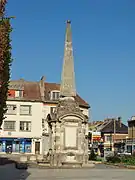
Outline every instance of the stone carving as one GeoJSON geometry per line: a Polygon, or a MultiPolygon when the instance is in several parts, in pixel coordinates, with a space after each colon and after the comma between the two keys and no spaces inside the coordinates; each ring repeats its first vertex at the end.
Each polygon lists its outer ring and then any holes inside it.
{"type": "Polygon", "coordinates": [[[86,119],[84,115],[83,113],[82,115],[82,113],[77,102],[73,99],[67,98],[69,99],[60,100],[57,107],[54,112],[54,114],[52,114],[52,119],[60,119],[60,117],[62,117],[63,115],[70,114],[74,114],[75,116],[75,114],[79,116],[83,119],[86,119]]]}

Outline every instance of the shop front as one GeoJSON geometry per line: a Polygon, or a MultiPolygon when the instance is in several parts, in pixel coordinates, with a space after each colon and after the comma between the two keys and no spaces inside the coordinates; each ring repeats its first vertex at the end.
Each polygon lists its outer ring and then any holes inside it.
{"type": "Polygon", "coordinates": [[[0,138],[0,154],[1,152],[5,153],[3,152],[8,153],[31,153],[32,147],[32,139],[28,138],[0,138]]]}
{"type": "Polygon", "coordinates": [[[125,147],[125,151],[130,154],[133,154],[135,151],[135,143],[126,143],[125,147]]]}

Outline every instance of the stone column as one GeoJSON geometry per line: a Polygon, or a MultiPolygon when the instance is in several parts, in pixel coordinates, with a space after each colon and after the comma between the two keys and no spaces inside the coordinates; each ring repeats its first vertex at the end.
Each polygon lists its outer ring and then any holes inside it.
{"type": "Polygon", "coordinates": [[[55,144],[56,146],[56,137],[55,139],[56,130],[55,123],[52,123],[52,139],[51,137],[52,145],[52,151],[53,155],[56,149],[55,144]]]}
{"type": "Polygon", "coordinates": [[[60,166],[61,163],[60,162],[61,157],[60,156],[60,151],[61,147],[60,136],[61,135],[60,132],[61,131],[60,127],[60,123],[58,122],[57,121],[55,128],[55,144],[54,159],[54,166],[58,166],[56,167],[60,166]]]}
{"type": "Polygon", "coordinates": [[[60,151],[60,123],[58,121],[56,124],[56,132],[55,137],[56,135],[55,139],[56,137],[56,153],[60,151]]]}

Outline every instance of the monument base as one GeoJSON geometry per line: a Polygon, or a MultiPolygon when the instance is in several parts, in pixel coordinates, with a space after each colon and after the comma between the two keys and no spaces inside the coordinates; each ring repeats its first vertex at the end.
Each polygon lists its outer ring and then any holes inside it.
{"type": "Polygon", "coordinates": [[[75,167],[79,168],[84,167],[86,163],[86,167],[88,163],[87,159],[86,161],[86,156],[85,156],[82,154],[77,154],[77,153],[71,156],[69,156],[69,153],[57,153],[51,156],[54,158],[50,158],[53,160],[50,162],[51,166],[56,167],[73,167],[77,168],[75,167]]]}
{"type": "Polygon", "coordinates": [[[64,161],[66,162],[62,162],[62,167],[68,167],[77,168],[81,168],[82,167],[82,163],[81,162],[73,161],[64,161]]]}

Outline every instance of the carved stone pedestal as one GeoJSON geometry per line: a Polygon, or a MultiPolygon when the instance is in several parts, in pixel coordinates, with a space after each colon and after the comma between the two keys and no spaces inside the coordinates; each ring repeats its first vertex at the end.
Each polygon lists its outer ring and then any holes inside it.
{"type": "Polygon", "coordinates": [[[72,167],[74,163],[76,167],[77,166],[81,166],[80,167],[88,161],[88,149],[87,145],[88,145],[86,137],[87,131],[87,120],[83,113],[81,111],[78,105],[74,99],[75,98],[65,98],[61,100],[60,101],[55,112],[50,117],[49,115],[48,121],[50,125],[50,133],[51,131],[50,137],[51,141],[50,139],[51,144],[50,145],[52,150],[53,158],[53,166],[62,166],[67,164],[68,166],[72,164],[72,167]]]}

